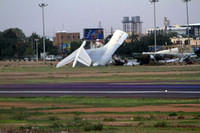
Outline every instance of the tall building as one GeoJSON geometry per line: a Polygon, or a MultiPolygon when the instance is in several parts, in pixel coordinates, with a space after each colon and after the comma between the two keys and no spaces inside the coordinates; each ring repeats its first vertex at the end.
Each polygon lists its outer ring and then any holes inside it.
{"type": "Polygon", "coordinates": [[[127,32],[129,35],[133,34],[137,35],[141,35],[142,33],[142,21],[140,20],[140,16],[135,16],[130,18],[128,17],[124,17],[122,21],[123,27],[123,31],[127,32]]]}
{"type": "Polygon", "coordinates": [[[164,22],[163,20],[165,31],[166,33],[167,31],[167,29],[170,25],[170,19],[169,21],[167,17],[164,17],[164,22]]]}

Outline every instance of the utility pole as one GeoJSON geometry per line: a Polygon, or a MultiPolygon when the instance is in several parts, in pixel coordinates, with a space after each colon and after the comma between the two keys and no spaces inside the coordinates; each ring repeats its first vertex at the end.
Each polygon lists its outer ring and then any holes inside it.
{"type": "MultiPolygon", "coordinates": [[[[189,36],[190,38],[189,31],[189,13],[188,2],[192,1],[190,0],[184,0],[182,1],[186,3],[186,10],[187,24],[187,28],[186,33],[187,31],[186,35],[187,33],[187,40],[189,46],[190,44],[189,36]]],[[[185,46],[186,45],[182,46],[182,54],[184,52],[185,46]]],[[[183,54],[182,55],[183,57],[183,54]]]]}
{"type": "Polygon", "coordinates": [[[36,59],[38,63],[38,43],[39,39],[35,39],[36,47],[36,59]]]}
{"type": "Polygon", "coordinates": [[[158,0],[150,0],[150,2],[154,4],[154,45],[155,51],[156,53],[157,43],[157,34],[156,31],[157,33],[156,22],[156,2],[160,1],[158,0]]]}
{"type": "Polygon", "coordinates": [[[187,21],[187,31],[188,43],[189,45],[189,36],[190,38],[189,31],[189,15],[188,2],[192,0],[185,0],[186,2],[185,1],[186,5],[186,9],[187,21]]]}
{"type": "Polygon", "coordinates": [[[102,23],[103,22],[99,21],[98,26],[100,28],[102,28],[102,23]]]}
{"type": "Polygon", "coordinates": [[[42,17],[43,31],[43,51],[44,57],[43,56],[44,59],[44,63],[45,61],[46,56],[45,45],[45,38],[46,40],[45,33],[45,26],[44,13],[44,8],[48,6],[48,4],[42,3],[40,3],[39,6],[40,7],[42,8],[42,17]]]}

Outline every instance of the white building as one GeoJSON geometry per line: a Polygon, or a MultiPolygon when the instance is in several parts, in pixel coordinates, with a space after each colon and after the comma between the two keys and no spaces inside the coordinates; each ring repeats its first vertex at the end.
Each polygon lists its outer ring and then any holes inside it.
{"type": "MultiPolygon", "coordinates": [[[[159,34],[163,34],[167,33],[176,32],[178,35],[183,36],[187,36],[187,25],[172,25],[174,26],[162,27],[158,27],[156,30],[158,35],[159,34]]],[[[190,37],[200,37],[200,23],[195,23],[197,24],[189,24],[189,33],[190,37]]],[[[154,28],[150,28],[152,29],[148,29],[147,32],[150,35],[154,33],[154,28]]]]}

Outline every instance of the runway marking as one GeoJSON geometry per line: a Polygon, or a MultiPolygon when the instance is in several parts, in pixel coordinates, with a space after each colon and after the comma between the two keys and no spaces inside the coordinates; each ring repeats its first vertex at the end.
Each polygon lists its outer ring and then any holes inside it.
{"type": "Polygon", "coordinates": [[[0,94],[145,94],[149,93],[153,94],[157,93],[172,94],[200,94],[200,91],[167,91],[167,93],[164,89],[164,91],[0,91],[0,94]]]}

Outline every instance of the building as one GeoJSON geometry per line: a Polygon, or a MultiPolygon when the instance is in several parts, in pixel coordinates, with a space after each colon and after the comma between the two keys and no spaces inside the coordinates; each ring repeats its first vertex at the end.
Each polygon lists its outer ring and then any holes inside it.
{"type": "MultiPolygon", "coordinates": [[[[187,25],[172,25],[174,26],[169,26],[159,27],[156,29],[157,33],[158,34],[162,34],[176,32],[178,35],[183,36],[187,36],[187,25]]],[[[193,38],[197,38],[200,37],[200,23],[195,23],[197,24],[189,24],[189,36],[193,38]]],[[[154,28],[150,29],[148,29],[147,33],[150,35],[154,33],[154,28]]]]}
{"type": "Polygon", "coordinates": [[[129,35],[135,34],[136,35],[141,35],[142,33],[142,23],[140,19],[140,16],[135,16],[130,18],[128,17],[124,17],[122,21],[123,27],[123,31],[127,32],[129,35]]]}
{"type": "MultiPolygon", "coordinates": [[[[175,38],[171,38],[171,43],[172,41],[173,45],[188,45],[188,38],[181,38],[173,37],[175,38]]],[[[198,39],[189,38],[190,44],[192,47],[200,47],[200,40],[198,39]]]]}
{"type": "Polygon", "coordinates": [[[53,39],[53,45],[58,47],[59,53],[68,53],[66,52],[70,50],[70,43],[73,41],[80,41],[80,33],[68,33],[65,31],[59,31],[61,32],[57,32],[55,37],[53,39]]]}
{"type": "Polygon", "coordinates": [[[56,35],[53,40],[53,44],[54,46],[58,46],[63,44],[70,43],[73,41],[80,41],[80,33],[68,33],[65,31],[60,31],[62,32],[57,32],[56,35]]]}
{"type": "MultiPolygon", "coordinates": [[[[200,37],[200,23],[197,23],[193,24],[189,24],[189,28],[190,30],[189,31],[190,37],[200,37]]],[[[187,30],[187,25],[181,25],[181,27],[185,27],[187,30]]]]}

